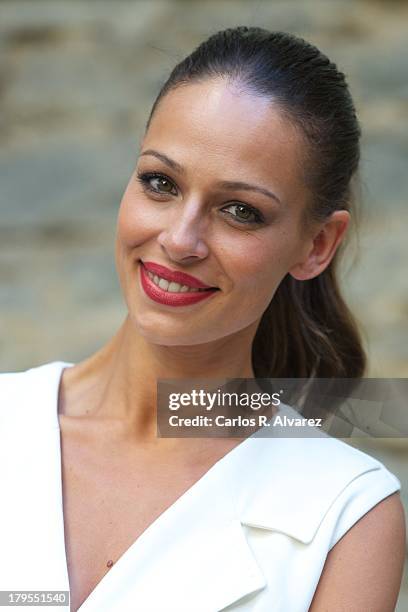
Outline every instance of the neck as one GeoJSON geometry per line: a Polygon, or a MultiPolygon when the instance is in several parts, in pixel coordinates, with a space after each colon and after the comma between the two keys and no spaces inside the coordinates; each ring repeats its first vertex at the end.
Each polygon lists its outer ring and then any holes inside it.
{"type": "Polygon", "coordinates": [[[67,387],[72,389],[69,405],[75,407],[70,410],[70,415],[119,420],[136,437],[146,439],[156,438],[156,387],[157,379],[164,378],[186,379],[191,378],[254,378],[251,360],[251,348],[256,329],[255,324],[233,335],[209,343],[189,346],[166,346],[149,343],[138,333],[128,316],[115,336],[99,351],[67,372],[67,387]]]}

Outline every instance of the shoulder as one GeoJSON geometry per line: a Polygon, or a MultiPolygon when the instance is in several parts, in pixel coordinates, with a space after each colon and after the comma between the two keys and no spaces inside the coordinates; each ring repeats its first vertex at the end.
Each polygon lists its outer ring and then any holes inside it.
{"type": "MultiPolygon", "coordinates": [[[[246,480],[246,500],[245,517],[249,524],[255,524],[284,533],[306,544],[318,541],[323,550],[329,551],[354,523],[384,498],[399,490],[401,486],[400,480],[375,458],[339,440],[328,436],[315,438],[286,438],[254,440],[249,459],[249,466],[253,465],[256,470],[256,478],[246,480]]],[[[254,471],[250,469],[249,473],[253,475],[254,471]]]]}
{"type": "Polygon", "coordinates": [[[404,556],[404,517],[398,492],[402,485],[397,477],[375,458],[335,438],[321,436],[306,438],[264,438],[249,442],[243,449],[243,461],[236,472],[236,481],[243,509],[240,518],[260,565],[289,609],[303,605],[304,609],[313,602],[312,612],[324,612],[334,610],[385,612],[394,608],[368,604],[360,605],[367,593],[375,592],[375,584],[381,584],[381,603],[392,602],[398,592],[401,575],[401,562],[404,556]],[[284,589],[287,576],[296,576],[296,589],[284,589]],[[394,562],[387,565],[386,579],[378,577],[384,574],[384,559],[393,556],[394,562]]]}
{"type": "Polygon", "coordinates": [[[320,612],[338,607],[352,611],[369,610],[381,612],[392,612],[395,608],[401,583],[405,554],[406,531],[404,510],[398,492],[394,492],[379,502],[352,525],[329,552],[311,607],[309,612],[320,612]]]}
{"type": "Polygon", "coordinates": [[[61,371],[65,367],[74,365],[72,363],[63,361],[52,361],[23,370],[18,371],[0,372],[0,391],[4,394],[8,392],[12,392],[20,388],[22,384],[26,382],[39,383],[45,380],[51,380],[52,375],[61,371]]]}
{"type": "Polygon", "coordinates": [[[0,418],[5,417],[11,407],[19,406],[24,400],[27,394],[27,385],[30,370],[26,370],[24,371],[8,372],[0,373],[0,418]]]}
{"type": "Polygon", "coordinates": [[[54,361],[22,371],[8,372],[0,373],[0,418],[1,430],[4,431],[4,427],[10,428],[14,425],[18,427],[23,420],[35,418],[42,412],[35,409],[44,405],[44,403],[54,392],[57,389],[62,369],[72,364],[61,361],[54,361]]]}
{"type": "Polygon", "coordinates": [[[279,545],[285,546],[285,571],[301,572],[297,594],[303,601],[314,602],[310,612],[324,612],[334,610],[385,612],[393,610],[400,586],[405,549],[405,518],[398,491],[402,488],[399,479],[380,461],[338,439],[323,436],[312,438],[263,439],[257,441],[253,459],[251,458],[253,482],[248,484],[247,504],[243,518],[243,524],[264,529],[270,544],[267,555],[262,558],[266,564],[271,562],[279,545]],[[369,598],[378,595],[378,603],[369,598]]]}

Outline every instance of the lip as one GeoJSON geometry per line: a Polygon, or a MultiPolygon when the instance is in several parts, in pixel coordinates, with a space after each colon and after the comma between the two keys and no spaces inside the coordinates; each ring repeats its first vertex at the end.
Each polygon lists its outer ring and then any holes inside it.
{"type": "Polygon", "coordinates": [[[199,279],[195,277],[185,273],[177,271],[172,270],[162,265],[153,262],[147,261],[148,262],[141,261],[142,265],[149,271],[154,274],[163,278],[171,282],[171,281],[176,282],[182,285],[186,285],[193,288],[212,289],[217,289],[214,287],[212,287],[204,283],[199,279]]]}
{"type": "MultiPolygon", "coordinates": [[[[188,306],[209,298],[217,292],[218,288],[210,288],[206,291],[188,292],[179,293],[166,291],[156,285],[149,277],[146,270],[153,272],[153,270],[148,268],[140,261],[140,283],[145,293],[149,298],[158,303],[169,306],[188,306]]],[[[173,278],[174,282],[180,282],[180,281],[173,278]]],[[[171,280],[170,278],[166,278],[166,280],[171,280]]],[[[184,277],[189,275],[183,275],[184,277]]],[[[203,288],[201,282],[201,288],[203,288]]]]}

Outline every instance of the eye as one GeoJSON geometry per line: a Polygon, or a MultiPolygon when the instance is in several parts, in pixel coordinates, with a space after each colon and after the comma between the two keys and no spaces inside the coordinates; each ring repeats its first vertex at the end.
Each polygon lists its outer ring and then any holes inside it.
{"type": "MultiPolygon", "coordinates": [[[[137,180],[141,183],[144,190],[157,194],[166,195],[177,195],[177,191],[175,185],[171,179],[162,173],[152,172],[137,174],[137,180]]],[[[258,210],[253,207],[243,203],[238,202],[226,206],[221,210],[226,212],[231,218],[238,223],[248,225],[263,224],[265,220],[262,214],[258,210]],[[233,212],[229,212],[228,209],[232,209],[233,212]]]]}
{"type": "Polygon", "coordinates": [[[240,203],[235,203],[227,206],[222,209],[222,211],[227,211],[227,209],[231,209],[234,212],[227,212],[233,219],[239,223],[248,224],[262,224],[265,220],[262,214],[256,209],[246,204],[240,203]]]}
{"type": "Polygon", "coordinates": [[[177,192],[172,190],[175,190],[175,186],[173,182],[165,175],[158,173],[152,172],[148,172],[150,173],[137,174],[137,179],[142,185],[144,189],[152,192],[160,194],[164,194],[177,195],[177,192]]]}

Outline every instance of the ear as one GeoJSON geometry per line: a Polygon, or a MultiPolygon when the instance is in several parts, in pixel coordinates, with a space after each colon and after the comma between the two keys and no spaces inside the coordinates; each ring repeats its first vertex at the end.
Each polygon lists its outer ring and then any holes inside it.
{"type": "Polygon", "coordinates": [[[303,259],[292,267],[289,272],[296,280],[307,280],[316,277],[327,268],[335,254],[337,249],[344,237],[350,221],[350,215],[348,211],[341,210],[333,212],[328,219],[319,225],[317,230],[312,237],[312,243],[303,259]]]}

